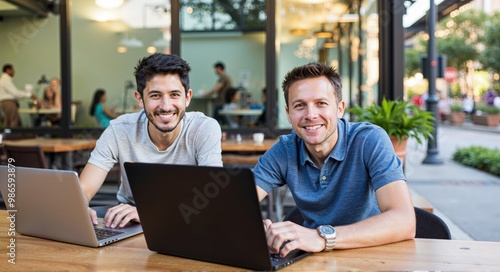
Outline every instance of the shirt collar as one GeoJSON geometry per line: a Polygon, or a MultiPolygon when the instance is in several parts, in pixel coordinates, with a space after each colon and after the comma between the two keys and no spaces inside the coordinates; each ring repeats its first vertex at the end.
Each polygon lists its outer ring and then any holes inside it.
{"type": "MultiPolygon", "coordinates": [[[[337,161],[342,161],[345,159],[347,151],[347,135],[346,131],[348,130],[349,123],[343,118],[339,119],[337,124],[338,136],[338,140],[334,148],[327,158],[331,158],[337,161]]],[[[298,144],[299,148],[299,157],[301,165],[304,165],[308,160],[312,164],[314,164],[313,160],[310,157],[307,150],[304,142],[301,138],[296,135],[294,131],[291,131],[297,139],[298,144]]]]}

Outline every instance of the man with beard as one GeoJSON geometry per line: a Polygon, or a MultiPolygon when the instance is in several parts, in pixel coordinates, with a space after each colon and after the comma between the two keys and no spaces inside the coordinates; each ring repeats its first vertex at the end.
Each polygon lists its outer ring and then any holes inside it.
{"type": "Polygon", "coordinates": [[[135,68],[134,74],[138,88],[134,94],[139,105],[143,108],[140,112],[122,115],[112,121],[99,138],[89,160],[80,176],[81,186],[88,201],[96,194],[104,181],[110,169],[118,162],[121,167],[121,183],[117,194],[117,198],[120,204],[112,207],[101,207],[96,210],[89,208],[89,213],[93,223],[97,225],[97,217],[104,217],[105,226],[113,228],[125,226],[129,221],[140,222],[123,164],[125,162],[139,162],[200,165],[209,166],[222,166],[221,151],[221,130],[219,124],[213,119],[199,112],[185,112],[191,101],[193,93],[189,85],[189,76],[190,66],[178,56],[157,53],[142,59],[135,68]]]}
{"type": "Polygon", "coordinates": [[[345,103],[342,99],[342,88],[340,76],[333,68],[319,63],[312,63],[295,68],[286,75],[282,85],[286,104],[285,108],[288,119],[293,128],[292,134],[280,136],[280,140],[261,157],[254,169],[258,195],[261,201],[274,187],[288,185],[303,220],[298,220],[272,223],[269,219],[264,221],[268,245],[271,250],[284,256],[296,249],[312,252],[328,251],[338,249],[374,246],[414,238],[416,227],[414,209],[402,167],[402,163],[395,154],[387,133],[380,127],[367,123],[351,123],[342,118],[345,110],[345,103]]]}

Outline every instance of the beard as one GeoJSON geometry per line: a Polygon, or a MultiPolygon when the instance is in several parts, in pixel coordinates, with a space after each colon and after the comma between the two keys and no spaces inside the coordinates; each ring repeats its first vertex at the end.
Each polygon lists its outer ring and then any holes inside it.
{"type": "Polygon", "coordinates": [[[166,133],[174,131],[185,116],[185,111],[181,111],[177,113],[179,117],[176,123],[172,126],[161,127],[160,124],[157,124],[154,118],[154,115],[158,114],[162,114],[172,112],[174,111],[171,111],[167,112],[160,110],[154,112],[150,112],[145,109],[145,112],[149,122],[155,126],[157,130],[163,133],[166,133]]]}

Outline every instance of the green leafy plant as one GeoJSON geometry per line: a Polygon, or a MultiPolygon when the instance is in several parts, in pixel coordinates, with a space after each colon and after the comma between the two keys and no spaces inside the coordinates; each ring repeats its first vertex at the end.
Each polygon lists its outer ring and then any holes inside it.
{"type": "Polygon", "coordinates": [[[362,122],[369,122],[379,126],[385,130],[389,136],[395,136],[400,143],[405,138],[413,138],[420,144],[433,137],[432,133],[434,130],[433,122],[434,118],[431,113],[421,109],[416,106],[411,104],[407,101],[391,100],[387,100],[384,98],[381,105],[373,104],[364,108],[358,105],[351,108],[346,112],[351,113],[355,121],[362,122]]]}
{"type": "Polygon", "coordinates": [[[459,148],[453,153],[452,158],[456,162],[484,171],[500,177],[500,149],[492,149],[480,146],[471,146],[469,147],[459,148]]]}
{"type": "Polygon", "coordinates": [[[459,103],[452,103],[450,106],[451,113],[452,112],[463,112],[463,109],[461,104],[459,103]]]}
{"type": "Polygon", "coordinates": [[[479,113],[483,114],[490,115],[500,114],[500,108],[493,106],[489,106],[483,103],[479,103],[478,105],[477,103],[476,111],[477,115],[479,113]]]}

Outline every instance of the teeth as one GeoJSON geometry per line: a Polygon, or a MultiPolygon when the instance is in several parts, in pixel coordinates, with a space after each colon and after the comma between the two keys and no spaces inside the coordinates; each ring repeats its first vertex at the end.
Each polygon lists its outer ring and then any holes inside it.
{"type": "Polygon", "coordinates": [[[305,127],[307,131],[308,130],[313,130],[317,129],[321,127],[321,125],[317,125],[315,126],[307,126],[305,127]]]}
{"type": "Polygon", "coordinates": [[[158,115],[162,118],[166,118],[170,117],[174,115],[173,113],[168,113],[170,114],[160,114],[158,115]]]}

